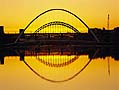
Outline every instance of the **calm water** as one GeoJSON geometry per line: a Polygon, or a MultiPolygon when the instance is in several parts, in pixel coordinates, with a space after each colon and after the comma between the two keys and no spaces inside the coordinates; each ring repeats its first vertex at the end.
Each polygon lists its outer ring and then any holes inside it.
{"type": "Polygon", "coordinates": [[[21,54],[18,53],[23,51],[15,52],[19,54],[18,55],[14,53],[9,51],[3,52],[5,56],[4,57],[4,64],[0,64],[0,86],[1,90],[119,90],[119,61],[117,56],[118,56],[115,52],[111,53],[105,54],[100,51],[96,50],[93,54],[86,53],[80,50],[81,51],[80,53],[82,54],[78,54],[70,52],[54,52],[54,51],[49,54],[45,52],[40,53],[36,52],[24,51],[25,55],[24,58],[21,54]],[[21,55],[21,59],[19,56],[21,55]]]}

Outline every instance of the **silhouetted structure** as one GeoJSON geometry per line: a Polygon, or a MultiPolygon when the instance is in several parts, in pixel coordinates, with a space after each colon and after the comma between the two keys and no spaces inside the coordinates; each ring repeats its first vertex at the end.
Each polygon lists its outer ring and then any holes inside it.
{"type": "MultiPolygon", "coordinates": [[[[115,46],[119,45],[119,27],[115,28],[113,29],[115,30],[103,30],[95,28],[94,29],[90,29],[88,33],[32,33],[34,34],[30,33],[23,33],[18,42],[19,44],[26,45],[38,44],[40,42],[41,45],[58,44],[58,45],[61,44],[66,44],[64,45],[69,44],[75,45],[84,44],[89,44],[93,45],[98,44],[103,44],[110,45],[108,44],[115,46]],[[91,33],[89,32],[93,31],[94,33],[100,41],[99,43],[95,40],[91,33]]],[[[24,29],[20,29],[20,33],[18,34],[6,34],[4,33],[4,29],[2,25],[0,28],[0,44],[1,46],[5,44],[13,43],[19,35],[23,30],[24,29]]]]}
{"type": "MultiPolygon", "coordinates": [[[[45,80],[52,82],[64,82],[72,79],[75,77],[85,69],[92,60],[92,59],[96,58],[100,58],[111,57],[115,59],[115,60],[119,60],[119,35],[119,27],[115,28],[113,29],[115,30],[109,30],[94,28],[89,28],[87,24],[80,18],[75,14],[67,10],[63,9],[51,9],[47,10],[35,17],[24,29],[20,29],[18,34],[8,34],[4,33],[4,27],[2,26],[0,26],[0,64],[4,64],[4,57],[9,56],[19,56],[21,61],[23,61],[26,66],[34,73],[38,76],[45,80]],[[53,80],[43,76],[30,66],[25,60],[25,56],[36,56],[36,59],[45,65],[49,66],[50,67],[63,67],[68,65],[72,63],[77,60],[80,55],[88,55],[89,59],[87,63],[76,73],[74,75],[63,80],[53,80]],[[55,11],[57,11],[56,10],[65,12],[72,15],[73,16],[77,19],[88,29],[88,33],[80,33],[76,28],[69,24],[61,21],[53,21],[45,24],[41,26],[33,33],[24,33],[31,24],[37,19],[41,16],[48,12],[55,11]],[[51,27],[52,26],[56,27],[57,25],[64,26],[67,30],[67,28],[72,30],[76,33],[41,33],[39,32],[47,27],[51,27]],[[63,60],[63,62],[59,60],[55,61],[59,63],[55,63],[48,60],[45,61],[40,58],[38,58],[42,55],[75,55],[74,57],[67,61],[68,60],[63,60]]],[[[108,69],[109,73],[110,75],[110,69],[108,69]]],[[[108,67],[110,68],[109,64],[108,67]]]]}
{"type": "Polygon", "coordinates": [[[89,58],[91,58],[91,56],[94,52],[96,50],[91,48],[95,48],[99,47],[100,49],[99,53],[94,57],[97,58],[105,58],[106,56],[110,56],[114,58],[115,60],[119,60],[119,55],[118,53],[119,49],[117,48],[119,45],[119,27],[115,28],[113,29],[115,30],[107,30],[103,29],[103,30],[95,28],[93,29],[90,29],[88,33],[32,33],[23,33],[18,42],[19,43],[14,44],[11,46],[3,46],[6,44],[13,43],[19,35],[23,30],[24,29],[20,29],[20,33],[18,34],[5,34],[4,31],[4,27],[2,26],[0,26],[0,47],[1,45],[0,51],[3,51],[1,52],[0,53],[0,63],[3,64],[4,64],[4,57],[7,56],[19,56],[16,52],[16,50],[20,53],[20,58],[21,60],[25,58],[23,57],[27,55],[29,56],[36,55],[37,52],[37,55],[43,55],[41,54],[49,55],[53,53],[54,52],[59,52],[63,55],[64,54],[76,55],[80,55],[84,54],[89,55],[89,58]],[[100,43],[96,42],[96,41],[90,32],[92,30],[93,30],[94,33],[100,41],[100,43]],[[28,50],[32,48],[35,46],[40,46],[35,48],[32,51],[28,50]],[[28,54],[28,52],[33,52],[36,54],[28,54]],[[10,49],[11,48],[13,49],[10,49]]]}
{"type": "Polygon", "coordinates": [[[96,52],[97,48],[95,48],[91,47],[93,48],[88,47],[90,48],[86,47],[88,48],[77,46],[67,46],[69,45],[61,46],[51,46],[53,45],[49,46],[50,45],[46,46],[41,46],[37,45],[39,46],[33,45],[35,46],[24,46],[18,47],[20,46],[16,47],[2,48],[0,50],[0,63],[3,64],[4,64],[4,57],[7,56],[20,56],[20,60],[24,60],[24,57],[27,56],[34,56],[49,55],[79,55],[77,56],[84,55],[88,55],[90,59],[99,58],[111,57],[115,59],[115,60],[119,60],[119,48],[98,48],[99,50],[97,54],[96,54],[94,58],[93,55],[96,52]]]}

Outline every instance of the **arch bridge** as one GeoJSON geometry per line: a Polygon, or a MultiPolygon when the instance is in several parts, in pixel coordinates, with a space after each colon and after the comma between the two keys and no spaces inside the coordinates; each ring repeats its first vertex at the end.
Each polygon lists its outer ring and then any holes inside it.
{"type": "MultiPolygon", "coordinates": [[[[90,32],[96,41],[99,42],[99,40],[93,31],[94,30],[91,30],[87,24],[79,17],[75,14],[67,10],[63,9],[50,9],[48,10],[47,10],[37,16],[32,20],[31,21],[23,30],[19,35],[15,41],[14,43],[17,43],[18,41],[24,33],[29,27],[30,25],[31,27],[31,24],[37,20],[39,18],[47,13],[55,11],[60,11],[65,12],[71,15],[77,19],[80,21],[78,22],[81,22],[89,31],[90,29],[90,32]]],[[[67,23],[60,21],[53,21],[48,23],[47,23],[39,27],[34,33],[35,34],[39,33],[39,32],[47,27],[54,26],[58,26],[56,25],[60,26],[63,26],[72,30],[76,33],[79,33],[78,29],[77,29],[71,25],[67,23]]]]}

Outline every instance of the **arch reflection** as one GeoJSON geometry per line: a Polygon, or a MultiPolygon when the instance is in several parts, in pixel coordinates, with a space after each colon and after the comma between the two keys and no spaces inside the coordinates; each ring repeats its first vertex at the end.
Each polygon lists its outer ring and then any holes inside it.
{"type": "Polygon", "coordinates": [[[69,65],[74,62],[76,61],[74,60],[76,60],[80,57],[76,55],[76,56],[72,58],[69,60],[63,60],[63,62],[59,62],[61,61],[59,59],[57,63],[55,60],[52,60],[52,62],[48,62],[51,60],[46,60],[46,61],[42,59],[39,58],[41,57],[36,57],[39,62],[45,64],[46,66],[53,67],[63,67],[69,65]]]}
{"type": "Polygon", "coordinates": [[[95,57],[99,50],[97,49],[95,53],[94,53],[92,58],[91,58],[83,64],[83,66],[79,68],[79,67],[81,64],[79,65],[80,62],[78,61],[84,61],[82,60],[78,60],[82,58],[78,58],[80,57],[76,55],[74,57],[69,60],[67,60],[67,62],[55,64],[55,63],[48,62],[48,59],[46,63],[44,59],[44,61],[40,59],[36,58],[36,59],[32,61],[35,62],[33,63],[38,62],[37,64],[37,65],[36,64],[32,65],[30,64],[34,64],[31,62],[32,63],[28,63],[31,61],[24,59],[23,61],[26,66],[35,74],[39,77],[45,80],[56,83],[61,82],[65,82],[71,80],[81,73],[82,71],[86,69],[86,68],[92,60],[93,57],[95,57]],[[62,70],[65,74],[67,73],[69,74],[70,71],[72,73],[73,72],[73,74],[69,75],[65,75],[63,74],[65,76],[61,76],[62,75],[62,70]],[[74,72],[73,69],[69,70],[72,66],[76,68],[78,68],[78,70],[74,70],[74,72]],[[63,77],[63,79],[57,80],[57,78],[54,79],[54,76],[59,78],[62,77],[63,77]],[[38,68],[39,69],[33,68],[36,67],[38,68]],[[38,64],[39,63],[40,66],[36,66],[39,65],[38,64]],[[40,72],[38,71],[36,70],[40,70],[40,72]],[[42,63],[42,65],[40,64],[41,63],[42,63]],[[66,66],[68,67],[63,67],[66,66]],[[51,75],[54,74],[53,76],[51,75]],[[74,61],[75,63],[74,65],[74,61]],[[77,65],[76,63],[78,63],[77,65]],[[75,64],[76,64],[76,67],[75,65],[75,64]],[[39,67],[41,68],[39,68],[37,67],[39,67]],[[44,68],[44,72],[43,70],[44,68]],[[42,67],[43,66],[45,67],[42,67]],[[50,70],[47,70],[48,69],[50,70]],[[60,75],[59,74],[60,72],[60,75]],[[46,75],[47,74],[49,75],[46,75]],[[40,63],[39,62],[40,61],[40,63]]]}

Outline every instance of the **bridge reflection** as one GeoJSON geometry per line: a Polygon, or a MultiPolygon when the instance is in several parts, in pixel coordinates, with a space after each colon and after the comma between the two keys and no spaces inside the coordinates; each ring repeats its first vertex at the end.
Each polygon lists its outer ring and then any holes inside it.
{"type": "Polygon", "coordinates": [[[119,49],[117,48],[98,48],[84,47],[69,45],[58,45],[60,46],[52,45],[34,45],[30,46],[17,46],[1,48],[0,51],[0,63],[3,64],[4,64],[4,57],[9,56],[20,56],[20,60],[34,73],[39,77],[43,79],[48,81],[57,83],[58,82],[63,82],[71,80],[82,72],[89,64],[93,59],[98,58],[103,58],[111,56],[112,57],[116,60],[119,60],[119,55],[118,53],[119,49]],[[88,56],[86,60],[80,57],[82,57],[83,56],[88,56]],[[60,75],[63,73],[65,72],[65,75],[63,76],[60,75]],[[29,56],[33,58],[28,58],[29,56]],[[70,72],[72,73],[69,73],[70,72]]]}
{"type": "Polygon", "coordinates": [[[93,53],[92,58],[89,58],[91,59],[84,61],[86,62],[80,63],[84,60],[80,60],[79,57],[81,56],[77,55],[68,55],[69,58],[70,56],[69,61],[67,57],[66,59],[67,56],[65,56],[65,57],[62,61],[62,57],[61,59],[62,56],[58,57],[60,59],[56,59],[57,55],[55,56],[56,55],[50,56],[54,58],[49,58],[49,56],[44,56],[46,57],[45,59],[47,60],[43,60],[43,58],[40,58],[43,56],[39,57],[41,56],[37,55],[36,59],[31,58],[33,59],[31,60],[23,59],[24,64],[34,73],[39,77],[45,80],[56,83],[63,82],[65,82],[71,80],[81,73],[89,64],[92,60],[93,57],[95,57],[99,50],[100,49],[95,49],[97,50],[93,53]],[[73,70],[73,73],[68,73],[70,72],[70,67],[72,72],[73,70]],[[63,74],[63,77],[62,74],[62,70],[63,72],[63,73],[67,73],[65,74],[63,74]],[[75,65],[76,64],[74,62],[78,63],[78,65],[75,65]],[[42,63],[43,64],[43,68],[42,66],[40,63],[42,63]],[[73,69],[72,66],[74,63],[75,67],[74,65],[73,69]],[[37,62],[37,60],[41,62],[39,63],[37,62]],[[40,67],[41,69],[39,72],[40,67]],[[48,67],[48,68],[45,67],[49,66],[48,67]],[[47,71],[48,70],[50,71],[47,71]],[[55,77],[57,78],[54,78],[55,77]]]}
{"type": "Polygon", "coordinates": [[[88,56],[90,59],[99,58],[111,57],[115,59],[115,60],[119,60],[119,52],[118,54],[119,48],[110,47],[104,48],[102,47],[98,48],[99,50],[98,54],[93,57],[93,54],[96,52],[97,48],[95,47],[83,47],[80,45],[57,45],[59,46],[55,45],[33,45],[31,46],[20,46],[10,47],[0,48],[0,63],[3,64],[4,64],[4,57],[9,56],[20,56],[20,60],[24,60],[24,57],[27,56],[36,56],[38,59],[42,54],[42,56],[49,55],[75,55],[79,56],[84,55],[88,55],[88,56]]]}

